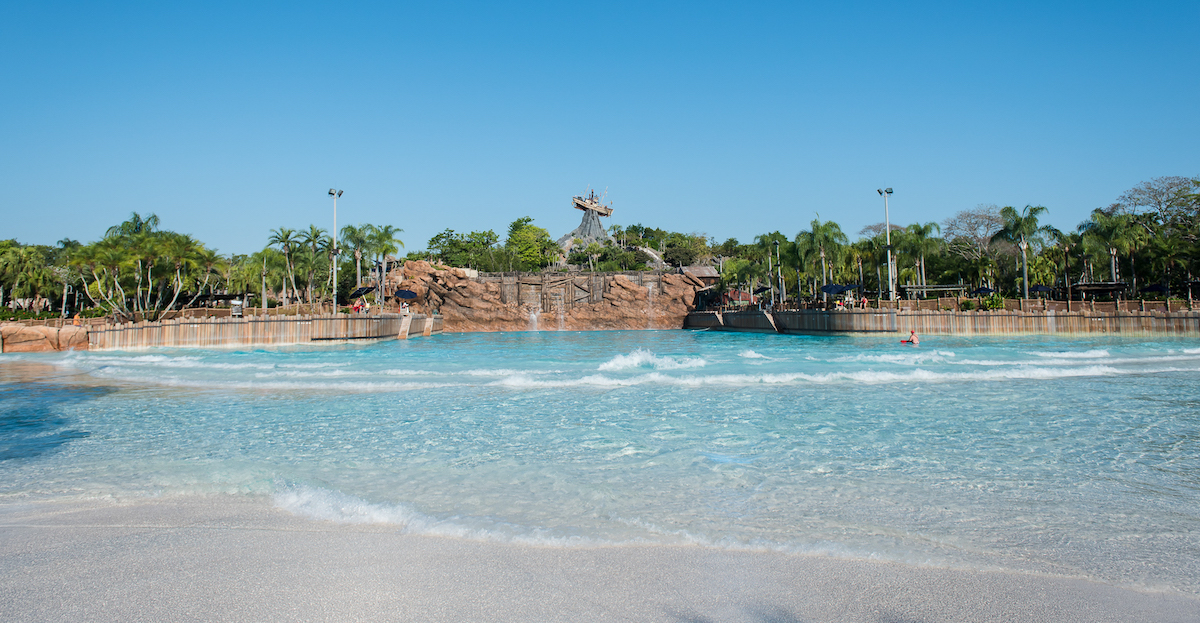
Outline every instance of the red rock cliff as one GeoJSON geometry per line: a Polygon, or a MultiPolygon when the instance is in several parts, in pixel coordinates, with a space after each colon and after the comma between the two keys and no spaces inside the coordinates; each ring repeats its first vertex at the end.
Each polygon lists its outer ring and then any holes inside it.
{"type": "Polygon", "coordinates": [[[504,303],[499,283],[482,283],[472,279],[461,269],[433,266],[423,261],[409,261],[389,277],[400,281],[400,287],[418,294],[409,304],[419,313],[440,312],[444,319],[444,331],[451,332],[495,331],[522,331],[536,328],[542,330],[579,330],[680,329],[688,312],[692,310],[696,292],[704,286],[701,281],[687,274],[662,275],[662,291],[651,296],[649,287],[639,285],[625,275],[606,276],[602,302],[577,304],[573,306],[546,311],[514,302],[504,303]]]}

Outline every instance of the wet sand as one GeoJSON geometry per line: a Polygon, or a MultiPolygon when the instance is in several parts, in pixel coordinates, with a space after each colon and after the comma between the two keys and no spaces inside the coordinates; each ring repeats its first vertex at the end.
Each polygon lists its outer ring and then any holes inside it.
{"type": "Polygon", "coordinates": [[[549,547],[472,541],[400,534],[395,526],[334,524],[293,516],[259,499],[212,497],[125,502],[7,502],[0,504],[0,621],[334,621],[365,620],[424,621],[532,621],[797,622],[844,621],[882,623],[950,621],[1200,621],[1200,598],[1131,590],[1085,580],[999,572],[977,572],[760,552],[743,552],[688,546],[549,547]]]}

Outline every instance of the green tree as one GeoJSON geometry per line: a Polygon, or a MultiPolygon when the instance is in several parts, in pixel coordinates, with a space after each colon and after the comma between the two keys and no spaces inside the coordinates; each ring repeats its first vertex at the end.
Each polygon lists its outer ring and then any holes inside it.
{"type": "Polygon", "coordinates": [[[509,227],[507,240],[504,246],[514,252],[525,269],[534,270],[540,270],[557,260],[561,251],[545,229],[532,225],[532,217],[522,217],[512,222],[509,227]]]}
{"type": "MultiPolygon", "coordinates": [[[[830,221],[820,221],[819,214],[810,224],[810,229],[799,232],[795,238],[795,242],[805,263],[814,263],[819,258],[821,266],[821,286],[827,285],[829,275],[828,262],[840,262],[844,248],[849,242],[837,223],[830,221]]],[[[827,295],[823,294],[823,300],[827,300],[827,295]]]]}
{"type": "Polygon", "coordinates": [[[1021,252],[1022,264],[1022,278],[1023,298],[1028,299],[1028,266],[1027,251],[1030,239],[1042,233],[1048,233],[1051,228],[1038,225],[1038,217],[1048,209],[1043,206],[1032,206],[1028,205],[1020,212],[1010,206],[1002,208],[1000,214],[1004,224],[1001,230],[992,236],[992,240],[1003,240],[1017,245],[1021,252]]]}
{"type": "MultiPolygon", "coordinates": [[[[293,253],[300,240],[293,229],[282,227],[271,231],[271,235],[268,241],[270,245],[276,245],[283,254],[285,261],[287,273],[290,281],[292,296],[298,299],[299,297],[296,285],[293,261],[293,253]]],[[[285,286],[283,296],[285,299],[289,298],[287,294],[287,289],[285,286]]]]}
{"type": "Polygon", "coordinates": [[[356,277],[355,281],[356,287],[361,287],[362,283],[361,272],[361,263],[364,253],[370,242],[369,229],[370,226],[345,225],[341,230],[340,235],[340,245],[351,249],[354,258],[356,271],[356,277]]]}

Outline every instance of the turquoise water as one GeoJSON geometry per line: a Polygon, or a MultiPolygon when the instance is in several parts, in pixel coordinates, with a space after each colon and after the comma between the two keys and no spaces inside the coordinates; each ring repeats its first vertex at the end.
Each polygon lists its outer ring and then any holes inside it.
{"type": "Polygon", "coordinates": [[[926,338],[918,348],[902,346],[894,339],[667,331],[653,332],[458,334],[363,346],[234,351],[165,350],[5,356],[0,362],[0,502],[53,498],[233,495],[263,496],[292,513],[323,520],[390,523],[401,531],[561,546],[615,543],[694,543],[967,568],[1008,569],[1087,577],[1121,585],[1200,593],[1200,340],[926,338]]]}

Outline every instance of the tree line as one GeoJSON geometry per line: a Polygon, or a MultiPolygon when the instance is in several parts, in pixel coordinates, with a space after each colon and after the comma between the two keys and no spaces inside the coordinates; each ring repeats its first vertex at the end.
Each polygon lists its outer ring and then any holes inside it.
{"type": "Polygon", "coordinates": [[[449,228],[431,238],[425,248],[398,259],[402,230],[390,225],[347,225],[340,230],[336,257],[332,235],[317,226],[272,229],[262,250],[251,254],[221,255],[192,236],[164,229],[157,216],[134,213],[91,244],[63,238],[54,246],[0,241],[0,304],[18,310],[53,301],[54,313],[82,311],[86,314],[153,318],[170,309],[199,304],[218,296],[267,294],[274,304],[329,302],[335,291],[342,302],[356,287],[378,285],[395,261],[419,259],[486,272],[555,270],[612,271],[641,270],[702,264],[718,268],[721,290],[756,290],[770,284],[790,298],[812,298],[828,284],[859,284],[865,292],[886,296],[889,234],[897,283],[918,294],[922,286],[963,284],[994,290],[1006,296],[1026,296],[1034,285],[1050,286],[1060,298],[1080,283],[1125,283],[1124,296],[1186,293],[1200,263],[1200,178],[1160,177],[1136,185],[1107,206],[1097,208],[1073,230],[1064,231],[1042,224],[1049,207],[981,205],[961,211],[944,221],[893,225],[888,233],[882,222],[862,228],[854,241],[832,220],[813,219],[808,228],[789,236],[777,231],[757,235],[747,244],[730,237],[720,242],[702,233],[682,233],[635,224],[610,226],[611,241],[572,245],[565,251],[528,216],[512,221],[503,240],[492,230],[458,233],[449,228]]]}

